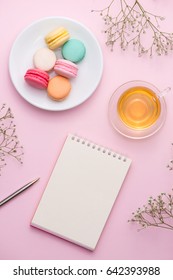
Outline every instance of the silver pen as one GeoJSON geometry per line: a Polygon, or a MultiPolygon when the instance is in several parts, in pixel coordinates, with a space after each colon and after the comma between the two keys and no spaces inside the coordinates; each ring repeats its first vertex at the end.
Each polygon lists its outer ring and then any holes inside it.
{"type": "Polygon", "coordinates": [[[10,195],[1,201],[0,202],[0,206],[1,206],[16,196],[31,186],[39,180],[41,178],[36,178],[38,179],[35,179],[25,185],[10,195]]]}

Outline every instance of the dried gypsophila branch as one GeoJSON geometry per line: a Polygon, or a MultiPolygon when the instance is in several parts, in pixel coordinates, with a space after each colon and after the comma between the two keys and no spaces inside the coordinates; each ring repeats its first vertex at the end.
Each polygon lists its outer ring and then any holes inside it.
{"type": "Polygon", "coordinates": [[[170,50],[173,50],[173,33],[163,32],[159,30],[159,21],[163,21],[164,17],[153,14],[145,10],[138,0],[134,1],[134,4],[131,6],[127,4],[126,0],[120,0],[120,9],[116,15],[112,14],[113,3],[114,5],[116,0],[112,0],[109,5],[105,8],[100,10],[92,10],[92,12],[99,12],[105,23],[106,27],[105,34],[106,32],[107,38],[106,45],[111,47],[112,52],[115,44],[120,40],[120,46],[122,50],[126,50],[129,45],[132,44],[134,49],[138,51],[138,55],[140,56],[147,53],[152,57],[154,52],[160,56],[164,54],[167,55],[170,50]],[[143,41],[144,35],[150,31],[151,39],[152,39],[149,47],[145,47],[143,41]]]}
{"type": "Polygon", "coordinates": [[[10,108],[6,109],[6,105],[4,103],[0,109],[0,174],[1,176],[1,171],[4,166],[6,166],[6,160],[7,156],[15,157],[14,158],[21,163],[22,163],[23,148],[20,144],[18,140],[18,138],[16,134],[16,125],[14,124],[12,119],[14,118],[10,108]]]}
{"type": "Polygon", "coordinates": [[[148,203],[141,208],[138,208],[137,212],[132,213],[133,216],[131,220],[127,221],[130,222],[136,223],[140,225],[140,229],[139,230],[149,227],[153,227],[162,228],[166,229],[173,230],[173,194],[162,193],[156,198],[151,197],[148,199],[148,203]]]}
{"type": "MultiPolygon", "coordinates": [[[[167,167],[169,170],[173,170],[173,159],[171,159],[168,164],[167,167]]],[[[173,146],[173,143],[172,144],[173,146]]]]}

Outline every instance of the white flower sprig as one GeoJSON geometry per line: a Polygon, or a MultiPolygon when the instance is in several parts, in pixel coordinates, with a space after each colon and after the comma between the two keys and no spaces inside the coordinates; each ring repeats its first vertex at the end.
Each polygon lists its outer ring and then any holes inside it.
{"type": "Polygon", "coordinates": [[[92,10],[92,12],[99,12],[104,21],[106,28],[104,31],[107,37],[106,44],[108,47],[109,45],[112,51],[113,51],[115,43],[120,43],[121,50],[126,50],[131,43],[134,49],[138,51],[138,55],[140,56],[147,53],[151,58],[154,52],[158,55],[167,55],[170,50],[173,50],[173,33],[164,32],[160,30],[159,22],[164,20],[164,17],[156,15],[145,10],[138,0],[135,0],[132,6],[129,5],[126,0],[117,0],[112,0],[109,5],[105,8],[100,10],[92,10]],[[151,40],[149,47],[144,46],[144,36],[146,36],[146,32],[150,36],[151,40]],[[119,1],[120,7],[116,13],[118,2],[119,1]]]}
{"type": "MultiPolygon", "coordinates": [[[[173,170],[173,159],[171,159],[168,164],[167,167],[169,170],[173,170]]],[[[172,145],[173,147],[173,142],[172,145]]]]}
{"type": "Polygon", "coordinates": [[[173,195],[172,193],[166,194],[168,193],[162,193],[155,198],[151,197],[148,199],[148,203],[141,208],[138,208],[137,212],[132,213],[133,216],[131,220],[127,221],[130,222],[136,223],[140,225],[140,229],[138,230],[150,227],[154,227],[166,229],[173,230],[173,195]]]}
{"type": "MultiPolygon", "coordinates": [[[[162,193],[155,198],[151,197],[149,197],[148,202],[143,207],[139,207],[136,212],[132,213],[133,217],[127,222],[131,222],[136,223],[140,225],[140,229],[138,230],[143,229],[149,227],[155,227],[173,230],[173,190],[172,188],[171,193],[162,193]]],[[[173,160],[171,159],[168,164],[167,167],[169,170],[173,170],[173,160]]]]}
{"type": "Polygon", "coordinates": [[[0,174],[1,176],[1,171],[4,166],[6,166],[6,160],[8,156],[15,158],[15,159],[21,163],[22,163],[23,148],[20,144],[18,140],[18,138],[16,134],[16,126],[13,122],[14,117],[12,113],[10,108],[5,108],[7,107],[4,103],[0,109],[0,174]]]}

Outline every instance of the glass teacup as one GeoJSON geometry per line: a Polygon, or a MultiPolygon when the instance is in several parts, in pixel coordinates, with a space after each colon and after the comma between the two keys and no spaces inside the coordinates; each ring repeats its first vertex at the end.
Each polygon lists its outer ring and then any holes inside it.
{"type": "Polygon", "coordinates": [[[142,138],[147,137],[153,134],[160,129],[163,124],[165,120],[166,114],[166,106],[165,102],[164,97],[160,91],[153,85],[143,81],[132,81],[122,85],[115,91],[110,100],[109,107],[109,116],[112,126],[122,134],[128,137],[133,138],[142,138]]]}

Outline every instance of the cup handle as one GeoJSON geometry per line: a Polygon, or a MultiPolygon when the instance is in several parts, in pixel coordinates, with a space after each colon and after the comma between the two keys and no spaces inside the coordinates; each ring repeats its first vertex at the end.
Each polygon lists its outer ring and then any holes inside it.
{"type": "Polygon", "coordinates": [[[168,93],[171,91],[171,87],[168,87],[166,88],[159,93],[160,94],[157,94],[159,98],[163,97],[168,93]]]}

